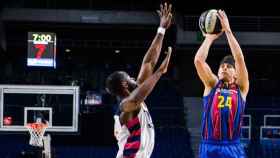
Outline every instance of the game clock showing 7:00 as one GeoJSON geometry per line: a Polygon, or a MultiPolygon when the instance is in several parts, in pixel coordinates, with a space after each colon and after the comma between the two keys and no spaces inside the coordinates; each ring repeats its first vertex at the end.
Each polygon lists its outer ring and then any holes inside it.
{"type": "Polygon", "coordinates": [[[28,52],[27,65],[30,66],[35,66],[54,67],[55,69],[56,65],[56,35],[55,33],[41,32],[28,32],[28,52]]]}

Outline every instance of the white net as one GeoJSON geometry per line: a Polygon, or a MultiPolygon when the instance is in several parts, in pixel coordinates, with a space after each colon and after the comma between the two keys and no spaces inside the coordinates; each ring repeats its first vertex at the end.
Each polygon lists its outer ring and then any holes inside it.
{"type": "Polygon", "coordinates": [[[43,123],[31,123],[26,126],[29,131],[30,135],[30,139],[29,144],[33,146],[42,147],[43,147],[44,143],[43,142],[43,137],[47,127],[48,127],[48,125],[43,123]]]}

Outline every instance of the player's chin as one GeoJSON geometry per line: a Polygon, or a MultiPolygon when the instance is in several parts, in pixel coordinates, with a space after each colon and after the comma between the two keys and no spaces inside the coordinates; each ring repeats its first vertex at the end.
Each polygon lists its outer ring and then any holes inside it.
{"type": "Polygon", "coordinates": [[[223,80],[225,77],[221,72],[218,76],[219,80],[223,80]]]}
{"type": "Polygon", "coordinates": [[[226,75],[219,75],[219,80],[226,81],[230,80],[229,79],[226,75]]]}
{"type": "Polygon", "coordinates": [[[226,76],[223,76],[223,78],[219,79],[225,82],[229,82],[230,81],[230,77],[226,76]]]}

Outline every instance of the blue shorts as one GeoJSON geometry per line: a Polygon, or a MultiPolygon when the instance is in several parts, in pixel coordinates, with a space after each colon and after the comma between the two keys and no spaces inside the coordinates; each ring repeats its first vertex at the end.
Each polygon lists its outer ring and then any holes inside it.
{"type": "Polygon", "coordinates": [[[200,143],[199,156],[200,154],[199,158],[246,158],[246,156],[243,145],[239,142],[241,141],[233,142],[223,142],[225,141],[220,142],[202,141],[201,145],[200,143]]]}

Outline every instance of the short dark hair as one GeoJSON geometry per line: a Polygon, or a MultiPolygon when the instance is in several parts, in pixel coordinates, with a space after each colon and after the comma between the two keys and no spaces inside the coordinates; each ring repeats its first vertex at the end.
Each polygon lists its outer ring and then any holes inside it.
{"type": "Polygon", "coordinates": [[[224,64],[225,63],[229,64],[233,66],[235,69],[235,61],[232,55],[228,55],[226,56],[221,60],[220,65],[224,64]]]}
{"type": "Polygon", "coordinates": [[[119,93],[122,89],[121,82],[125,80],[128,75],[126,72],[122,71],[117,71],[115,72],[114,72],[107,77],[106,82],[106,89],[110,94],[114,95],[118,95],[119,93]]]}

